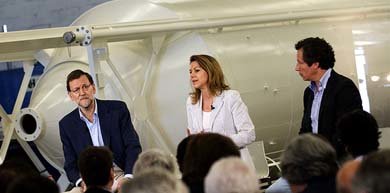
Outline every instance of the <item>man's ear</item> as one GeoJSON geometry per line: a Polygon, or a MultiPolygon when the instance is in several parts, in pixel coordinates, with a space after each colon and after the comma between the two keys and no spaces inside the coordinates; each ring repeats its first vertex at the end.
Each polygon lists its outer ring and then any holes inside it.
{"type": "Polygon", "coordinates": [[[289,184],[290,186],[291,192],[294,193],[300,193],[304,191],[306,189],[307,185],[308,184],[289,184]]]}
{"type": "Polygon", "coordinates": [[[72,92],[68,91],[68,97],[72,100],[70,101],[75,101],[75,99],[73,95],[72,96],[72,92]]]}
{"type": "Polygon", "coordinates": [[[314,62],[313,64],[312,62],[312,67],[316,68],[316,69],[320,68],[319,63],[320,62],[314,62]]]}
{"type": "Polygon", "coordinates": [[[92,87],[93,91],[92,92],[94,96],[96,93],[96,88],[95,84],[92,84],[92,87]]]}

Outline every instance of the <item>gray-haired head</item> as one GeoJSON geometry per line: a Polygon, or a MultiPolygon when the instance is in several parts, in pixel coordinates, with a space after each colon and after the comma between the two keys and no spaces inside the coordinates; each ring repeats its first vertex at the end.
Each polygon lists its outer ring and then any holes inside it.
{"type": "Polygon", "coordinates": [[[189,193],[187,188],[182,181],[178,179],[172,174],[163,169],[159,168],[152,168],[150,169],[146,169],[139,173],[132,179],[128,181],[124,181],[121,187],[120,193],[189,193]]]}
{"type": "Polygon", "coordinates": [[[390,193],[390,149],[386,149],[384,150],[378,151],[370,154],[364,157],[357,171],[355,176],[352,181],[352,189],[354,193],[390,193]]]}
{"type": "Polygon", "coordinates": [[[169,172],[174,175],[178,175],[179,173],[178,169],[178,165],[174,156],[159,149],[148,149],[140,154],[133,168],[133,174],[136,175],[146,169],[155,168],[159,168],[167,170],[169,172]]]}
{"type": "Polygon", "coordinates": [[[205,179],[205,192],[208,193],[254,193],[259,190],[258,179],[254,171],[241,159],[237,157],[227,157],[229,158],[224,158],[214,163],[210,170],[205,179]]]}
{"type": "Polygon", "coordinates": [[[318,136],[311,134],[302,134],[293,139],[287,147],[284,152],[281,160],[281,164],[282,176],[291,184],[306,184],[310,180],[316,177],[328,177],[335,176],[338,169],[338,165],[336,159],[336,153],[332,146],[326,141],[318,136]]]}

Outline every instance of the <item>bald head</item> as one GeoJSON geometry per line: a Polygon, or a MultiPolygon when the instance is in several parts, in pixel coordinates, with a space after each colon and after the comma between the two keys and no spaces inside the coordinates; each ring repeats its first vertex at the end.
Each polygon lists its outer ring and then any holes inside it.
{"type": "Polygon", "coordinates": [[[352,160],[347,162],[340,168],[340,169],[337,174],[337,189],[338,193],[352,193],[351,186],[353,176],[354,177],[357,170],[361,162],[360,160],[352,160]]]}

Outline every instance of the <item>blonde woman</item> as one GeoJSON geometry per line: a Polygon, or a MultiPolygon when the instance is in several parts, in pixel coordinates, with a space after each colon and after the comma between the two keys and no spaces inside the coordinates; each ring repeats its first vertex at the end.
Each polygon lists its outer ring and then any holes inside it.
{"type": "Polygon", "coordinates": [[[225,82],[224,76],[220,65],[215,58],[207,55],[194,55],[190,57],[190,66],[189,70],[193,91],[188,98],[187,103],[187,114],[188,126],[187,131],[189,135],[206,132],[218,133],[230,137],[240,149],[241,157],[247,161],[250,156],[246,146],[255,141],[255,129],[248,112],[247,107],[242,100],[238,91],[234,90],[230,90],[230,88],[225,82]]]}

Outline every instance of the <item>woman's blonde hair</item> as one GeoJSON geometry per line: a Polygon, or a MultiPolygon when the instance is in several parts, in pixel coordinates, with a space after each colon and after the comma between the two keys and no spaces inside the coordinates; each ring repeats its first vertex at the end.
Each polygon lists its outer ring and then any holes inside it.
{"type": "MultiPolygon", "coordinates": [[[[220,65],[216,59],[211,56],[207,55],[192,55],[190,58],[190,63],[196,61],[202,69],[204,69],[208,75],[208,86],[211,93],[214,96],[221,94],[223,90],[229,90],[230,88],[225,82],[224,75],[220,65]]],[[[200,98],[201,94],[201,93],[200,89],[194,89],[194,90],[190,95],[192,100],[192,104],[196,104],[200,98]]]]}

